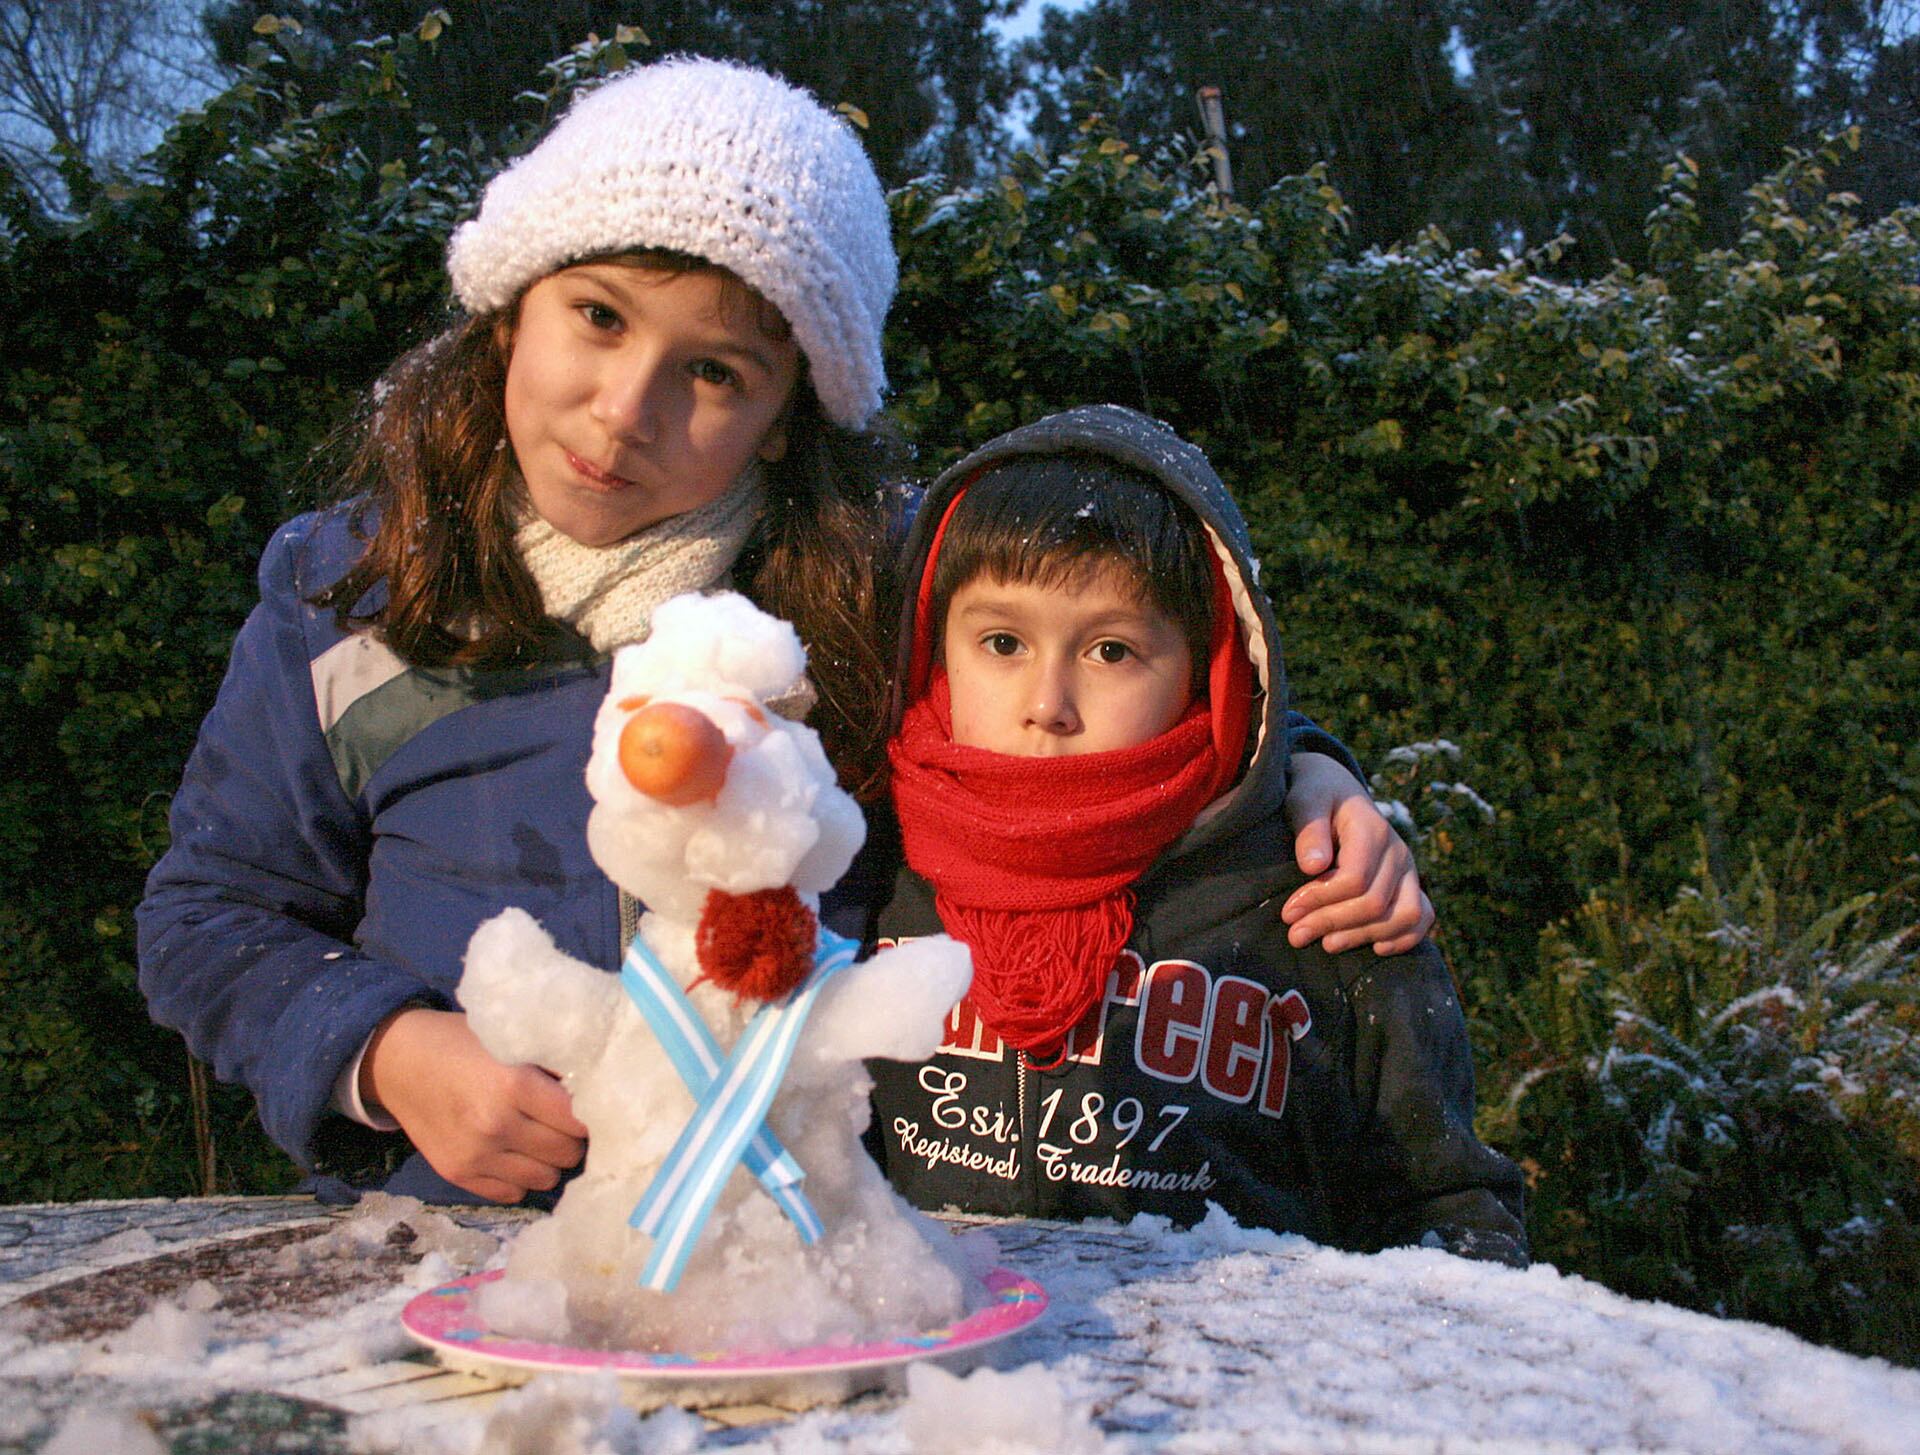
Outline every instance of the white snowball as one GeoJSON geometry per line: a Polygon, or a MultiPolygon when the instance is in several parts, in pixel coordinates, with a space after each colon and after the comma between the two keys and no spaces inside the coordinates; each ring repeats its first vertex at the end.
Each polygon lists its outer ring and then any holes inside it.
{"type": "Polygon", "coordinates": [[[420,1199],[407,1196],[398,1196],[375,1191],[365,1193],[346,1218],[337,1225],[336,1231],[343,1233],[352,1243],[369,1248],[384,1246],[395,1229],[421,1212],[424,1206],[420,1199]]]}
{"type": "Polygon", "coordinates": [[[1291,1246],[1302,1248],[1310,1246],[1306,1240],[1296,1235],[1282,1234],[1263,1227],[1242,1227],[1219,1204],[1208,1200],[1206,1216],[1189,1231],[1202,1247],[1222,1253],[1245,1252],[1276,1252],[1291,1246]]]}
{"type": "Polygon", "coordinates": [[[344,1369],[358,1369],[406,1357],[420,1347],[396,1321],[384,1322],[357,1329],[331,1346],[330,1359],[344,1369]]]}
{"type": "Polygon", "coordinates": [[[139,1354],[182,1362],[198,1360],[205,1355],[213,1321],[206,1313],[182,1308],[165,1299],[156,1302],[127,1328],[107,1341],[107,1349],[114,1354],[139,1354]]]}
{"type": "MultiPolygon", "coordinates": [[[[621,1405],[617,1385],[611,1374],[594,1376],[544,1376],[501,1400],[490,1413],[475,1455],[677,1455],[693,1446],[680,1442],[684,1427],[674,1420],[655,1426],[621,1405]],[[665,1436],[668,1443],[655,1443],[654,1432],[665,1436]]],[[[694,1420],[696,1444],[700,1426],[694,1420]]]]}
{"type": "Polygon", "coordinates": [[[413,1234],[411,1247],[424,1261],[408,1280],[417,1286],[430,1286],[481,1266],[499,1249],[499,1240],[488,1233],[460,1226],[444,1214],[426,1208],[418,1198],[369,1192],[343,1217],[318,1236],[284,1246],[271,1256],[272,1269],[289,1277],[299,1277],[328,1262],[361,1260],[388,1246],[402,1227],[413,1234]]]}
{"type": "Polygon", "coordinates": [[[690,594],[667,601],[652,613],[652,634],[645,645],[623,649],[616,657],[614,688],[621,694],[674,687],[723,685],[759,698],[779,696],[801,676],[806,660],[797,634],[789,624],[765,614],[737,592],[704,596],[690,594]]]}
{"type": "Polygon", "coordinates": [[[424,1209],[407,1217],[407,1224],[416,1234],[412,1249],[425,1259],[439,1258],[444,1266],[451,1265],[447,1272],[475,1270],[485,1264],[499,1248],[499,1239],[483,1231],[462,1227],[444,1213],[424,1209]]]}
{"type": "Polygon", "coordinates": [[[599,1055],[619,988],[607,975],[583,967],[559,951],[548,934],[522,909],[510,908],[480,924],[470,940],[457,995],[475,1035],[495,1058],[507,1064],[573,1065],[599,1055]]]}
{"type": "Polygon", "coordinates": [[[649,1415],[639,1423],[636,1433],[638,1438],[631,1455],[687,1455],[701,1445],[705,1431],[704,1423],[699,1417],[684,1409],[666,1406],[649,1415]]]}
{"type": "Polygon", "coordinates": [[[476,1296],[477,1309],[489,1328],[503,1334],[565,1342],[569,1335],[566,1285],[560,1281],[525,1278],[509,1278],[484,1284],[476,1296]]]}
{"type": "MultiPolygon", "coordinates": [[[[810,1024],[805,1048],[809,1059],[833,1066],[876,1055],[915,1063],[931,1057],[938,1047],[950,1008],[965,994],[971,979],[971,958],[967,947],[943,934],[884,949],[862,964],[844,972],[823,991],[810,1024]]],[[[790,1074],[812,1075],[810,1066],[798,1064],[790,1074]]]]}
{"type": "Polygon", "coordinates": [[[450,1281],[454,1278],[456,1272],[452,1263],[442,1254],[436,1251],[429,1251],[407,1274],[404,1281],[411,1287],[429,1289],[450,1281]]]}
{"type": "Polygon", "coordinates": [[[914,1455],[1013,1455],[1017,1452],[1035,1452],[1039,1455],[1095,1455],[1107,1445],[1084,1406],[1067,1398],[1058,1378],[1042,1364],[1034,1363],[1006,1373],[984,1368],[961,1379],[932,1363],[918,1363],[907,1370],[908,1399],[901,1411],[901,1425],[914,1455]]]}
{"type": "Polygon", "coordinates": [[[99,1241],[96,1251],[98,1255],[117,1259],[123,1257],[131,1258],[150,1255],[160,1250],[161,1244],[146,1228],[131,1228],[99,1241]]]}
{"type": "Polygon", "coordinates": [[[72,1411],[42,1450],[40,1455],[167,1455],[168,1448],[152,1427],[129,1410],[84,1406],[72,1411]]]}

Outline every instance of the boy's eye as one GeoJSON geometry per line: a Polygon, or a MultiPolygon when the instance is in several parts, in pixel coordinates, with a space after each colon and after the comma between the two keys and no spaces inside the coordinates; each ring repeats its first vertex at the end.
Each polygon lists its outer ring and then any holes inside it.
{"type": "Polygon", "coordinates": [[[1097,660],[1106,664],[1118,664],[1133,655],[1131,649],[1121,642],[1110,640],[1095,643],[1093,652],[1097,660]]]}
{"type": "Polygon", "coordinates": [[[999,632],[990,634],[984,638],[982,644],[989,653],[998,656],[1012,656],[1020,650],[1020,640],[1011,633],[999,632]]]}
{"type": "Polygon", "coordinates": [[[694,362],[692,369],[694,376],[702,382],[724,387],[733,385],[740,379],[737,371],[725,364],[713,359],[701,359],[694,362]]]}

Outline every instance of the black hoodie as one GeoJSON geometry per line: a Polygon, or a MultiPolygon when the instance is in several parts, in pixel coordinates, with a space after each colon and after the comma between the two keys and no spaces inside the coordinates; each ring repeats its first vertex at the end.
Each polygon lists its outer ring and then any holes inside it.
{"type": "MultiPolygon", "coordinates": [[[[916,584],[931,568],[929,545],[954,490],[992,463],[1019,454],[1081,453],[1105,456],[1153,476],[1197,515],[1233,560],[1232,583],[1261,696],[1254,714],[1255,749],[1244,774],[1137,881],[1133,936],[1059,1069],[1041,1071],[979,1024],[966,1002],[956,1010],[943,1049],[926,1064],[874,1063],[874,1124],[868,1139],[894,1187],[923,1208],[1067,1218],[1157,1213],[1189,1225],[1214,1201],[1239,1220],[1358,1250],[1427,1240],[1468,1256],[1525,1264],[1521,1177],[1516,1165],[1475,1138],[1471,1056],[1458,1000],[1446,966],[1430,942],[1400,957],[1291,948],[1277,909],[1301,882],[1284,816],[1289,728],[1279,639],[1242,516],[1202,454],[1155,421],[1115,406],[1068,410],[998,438],[943,474],[932,487],[906,544],[904,580],[916,584]]],[[[882,945],[941,931],[929,885],[905,868],[877,924],[882,945]]],[[[915,591],[907,590],[897,682],[909,682],[915,591]]]]}

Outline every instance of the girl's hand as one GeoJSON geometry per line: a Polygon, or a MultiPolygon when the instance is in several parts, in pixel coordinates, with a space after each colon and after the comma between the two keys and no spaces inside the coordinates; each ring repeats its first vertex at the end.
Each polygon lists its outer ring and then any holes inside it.
{"type": "Polygon", "coordinates": [[[1434,924],[1434,911],[1420,884],[1411,851],[1375,807],[1370,794],[1337,760],[1317,753],[1298,753],[1291,758],[1293,778],[1286,801],[1287,819],[1296,832],[1296,859],[1302,871],[1314,877],[1291,896],[1281,910],[1291,944],[1301,948],[1318,939],[1329,954],[1371,943],[1376,955],[1402,954],[1417,945],[1434,924]]]}
{"type": "Polygon", "coordinates": [[[530,1190],[550,1190],[585,1154],[587,1128],[572,1115],[569,1094],[555,1077],[535,1066],[504,1066],[483,1048],[461,1013],[409,1006],[389,1017],[373,1035],[361,1068],[361,1098],[391,1114],[436,1171],[454,1185],[495,1202],[516,1203],[530,1190]]]}

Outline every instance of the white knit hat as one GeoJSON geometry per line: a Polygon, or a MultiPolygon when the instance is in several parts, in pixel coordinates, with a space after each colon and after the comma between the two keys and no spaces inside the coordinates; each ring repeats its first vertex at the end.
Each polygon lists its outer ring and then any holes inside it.
{"type": "Polygon", "coordinates": [[[474,314],[506,307],[529,284],[576,260],[629,249],[661,247],[693,255],[731,270],[781,311],[808,361],[812,386],[830,420],[857,429],[877,411],[885,385],[880,336],[898,276],[887,209],[877,177],[851,127],[803,92],[761,71],[717,61],[678,58],[627,70],[581,96],[546,138],[489,183],[478,216],[455,229],[447,260],[456,296],[474,314]]]}

